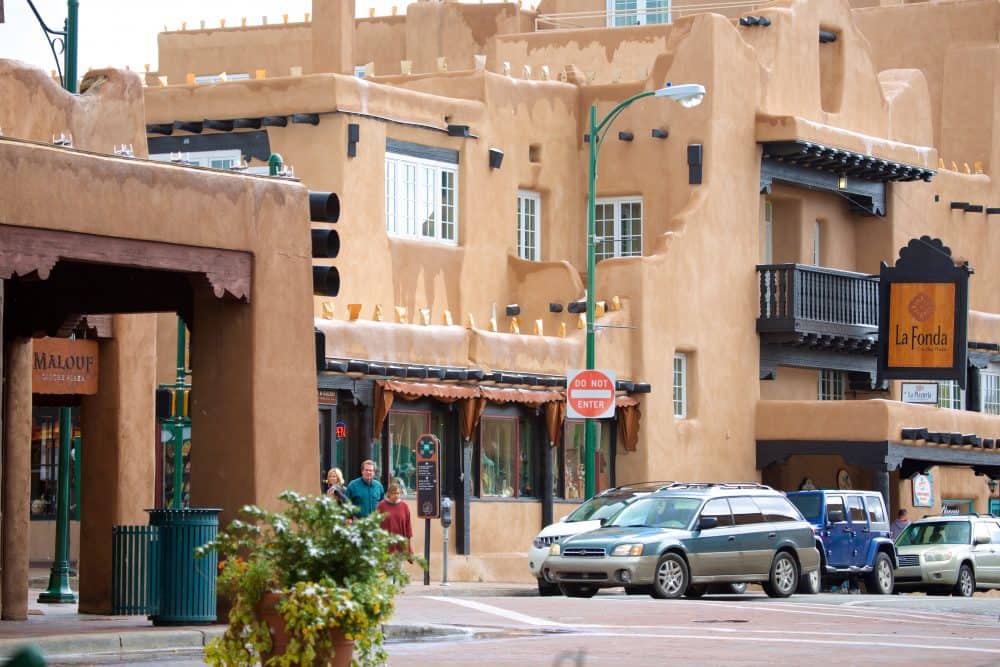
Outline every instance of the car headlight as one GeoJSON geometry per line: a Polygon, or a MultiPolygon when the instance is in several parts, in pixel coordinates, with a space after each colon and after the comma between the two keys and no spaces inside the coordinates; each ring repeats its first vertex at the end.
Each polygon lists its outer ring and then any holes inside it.
{"type": "Polygon", "coordinates": [[[641,556],[643,551],[643,544],[622,544],[615,547],[612,552],[611,556],[641,556]]]}
{"type": "Polygon", "coordinates": [[[950,551],[932,551],[934,552],[929,552],[924,555],[924,560],[927,562],[939,562],[950,561],[953,557],[953,553],[950,551]]]}
{"type": "Polygon", "coordinates": [[[561,545],[557,542],[555,542],[549,546],[549,556],[559,556],[561,553],[561,545]]]}

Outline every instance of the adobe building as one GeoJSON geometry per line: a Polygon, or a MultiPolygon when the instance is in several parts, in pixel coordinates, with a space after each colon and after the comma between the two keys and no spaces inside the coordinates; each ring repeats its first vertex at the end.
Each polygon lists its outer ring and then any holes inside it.
{"type": "MultiPolygon", "coordinates": [[[[894,509],[924,503],[915,514],[990,509],[997,497],[1000,425],[1000,277],[991,264],[998,248],[994,80],[998,2],[983,0],[936,2],[789,0],[754,9],[709,13],[685,3],[640,2],[636,12],[617,12],[615,2],[543,0],[535,13],[512,3],[415,2],[395,16],[354,19],[353,1],[317,1],[306,21],[173,31],[160,34],[160,71],[147,75],[146,116],[150,154],[263,166],[266,155],[277,152],[309,188],[340,193],[339,255],[315,263],[339,270],[339,292],[314,300],[315,325],[326,347],[317,374],[321,468],[339,465],[352,478],[365,457],[378,460],[383,481],[398,479],[413,489],[416,436],[436,432],[444,446],[443,491],[458,502],[451,577],[478,579],[524,578],[523,551],[541,525],[571,510],[582,494],[582,425],[561,413],[566,374],[585,363],[579,304],[584,295],[589,107],[597,104],[600,118],[628,96],[672,83],[702,83],[709,93],[696,109],[650,98],[627,107],[602,141],[597,190],[597,367],[612,369],[619,380],[618,418],[601,422],[598,487],[640,480],[760,480],[786,490],[810,486],[882,489],[894,509]],[[933,382],[937,405],[904,404],[900,381],[878,382],[878,271],[922,235],[942,241],[953,265],[971,267],[964,391],[953,381],[933,382]],[[926,473],[931,497],[914,498],[914,476],[926,473]]],[[[432,551],[442,542],[436,521],[432,551]]]]}
{"type": "Polygon", "coordinates": [[[49,497],[35,495],[55,476],[51,450],[58,441],[46,421],[51,406],[73,406],[85,447],[76,449],[79,526],[73,537],[79,557],[80,611],[107,614],[111,609],[112,525],[147,523],[146,509],[154,506],[156,357],[161,351],[156,312],[180,313],[193,331],[190,367],[200,380],[191,410],[193,427],[199,434],[198,465],[192,469],[192,504],[220,508],[225,522],[246,502],[274,505],[282,488],[307,489],[316,476],[314,378],[307,193],[301,183],[151,162],[146,157],[142,85],[136,74],[113,70],[90,71],[84,78],[79,96],[67,93],[45,73],[17,61],[0,60],[0,274],[3,278],[3,450],[0,601],[4,620],[26,618],[31,541],[38,538],[35,518],[49,497]],[[117,155],[121,143],[137,146],[135,157],[117,155]]]}

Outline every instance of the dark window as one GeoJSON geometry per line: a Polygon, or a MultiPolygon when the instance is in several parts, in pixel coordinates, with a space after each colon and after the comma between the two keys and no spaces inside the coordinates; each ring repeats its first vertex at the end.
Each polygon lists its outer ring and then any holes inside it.
{"type": "Polygon", "coordinates": [[[729,499],[729,503],[731,507],[736,525],[745,525],[759,523],[763,522],[763,516],[760,509],[751,497],[734,497],[729,499]]]}
{"type": "Polygon", "coordinates": [[[391,410],[388,417],[389,450],[388,467],[389,481],[401,483],[404,494],[415,494],[416,484],[416,443],[420,436],[431,431],[431,412],[391,410]]]}
{"type": "Polygon", "coordinates": [[[834,520],[832,515],[836,512],[840,512],[840,517],[839,521],[846,521],[843,498],[839,496],[828,496],[827,503],[827,520],[832,522],[834,520]]]}
{"type": "Polygon", "coordinates": [[[799,510],[805,518],[811,521],[818,522],[822,516],[822,495],[818,493],[811,493],[807,494],[794,494],[788,498],[799,510]]]}
{"type": "Polygon", "coordinates": [[[865,499],[865,504],[867,508],[869,521],[872,523],[882,523],[887,521],[882,501],[879,497],[871,496],[867,496],[865,499]]]}
{"type": "Polygon", "coordinates": [[[801,520],[798,512],[792,504],[784,498],[778,497],[755,497],[754,500],[762,512],[765,521],[770,522],[796,521],[801,520]]]}
{"type": "Polygon", "coordinates": [[[848,496],[847,503],[850,519],[852,523],[866,523],[867,521],[866,514],[862,502],[862,496],[848,496]]]}
{"type": "Polygon", "coordinates": [[[711,517],[717,519],[719,526],[733,526],[733,519],[727,499],[721,498],[717,498],[707,502],[702,510],[701,515],[702,518],[711,517]]]}

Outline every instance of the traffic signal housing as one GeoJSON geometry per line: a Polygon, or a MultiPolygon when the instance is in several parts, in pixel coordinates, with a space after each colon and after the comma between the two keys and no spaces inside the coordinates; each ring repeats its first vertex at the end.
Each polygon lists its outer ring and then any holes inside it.
{"type": "MultiPolygon", "coordinates": [[[[337,223],[340,216],[340,201],[337,193],[309,191],[310,218],[313,223],[337,223]]],[[[317,259],[333,259],[338,256],[340,249],[340,240],[337,230],[326,226],[315,226],[311,228],[312,246],[312,258],[317,259]]],[[[340,278],[338,268],[331,265],[314,263],[312,268],[313,272],[313,295],[332,297],[338,296],[340,288],[340,278]]]]}

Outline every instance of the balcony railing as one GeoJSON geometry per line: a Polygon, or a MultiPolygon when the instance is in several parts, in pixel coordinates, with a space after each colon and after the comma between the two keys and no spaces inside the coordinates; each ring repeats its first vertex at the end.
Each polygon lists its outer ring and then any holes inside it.
{"type": "Polygon", "coordinates": [[[760,313],[757,324],[757,331],[763,333],[829,336],[874,341],[877,336],[879,311],[878,278],[864,274],[800,264],[757,265],[760,290],[760,313]]]}

